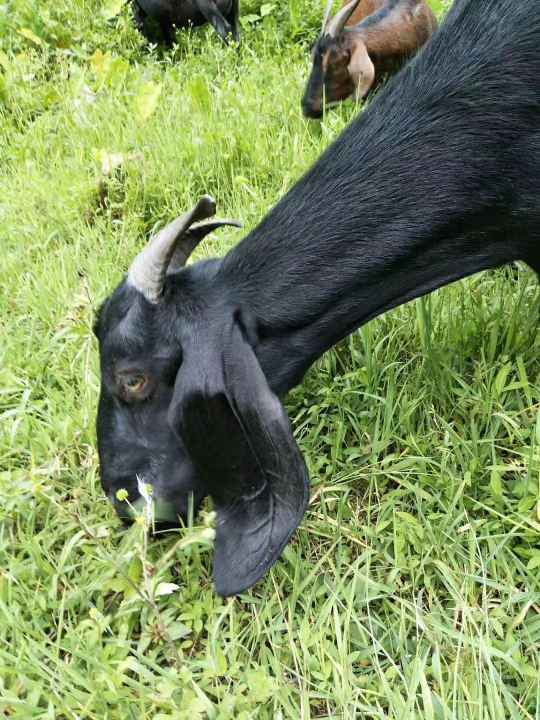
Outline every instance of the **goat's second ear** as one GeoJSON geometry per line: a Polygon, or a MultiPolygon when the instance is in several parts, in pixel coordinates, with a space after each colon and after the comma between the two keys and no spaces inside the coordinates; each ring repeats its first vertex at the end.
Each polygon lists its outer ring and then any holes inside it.
{"type": "Polygon", "coordinates": [[[348,67],[348,71],[354,86],[355,99],[360,100],[366,96],[373,85],[375,78],[375,68],[371,59],[363,42],[357,41],[352,51],[348,67]]]}
{"type": "Polygon", "coordinates": [[[225,597],[238,594],[258,581],[277,560],[288,540],[301,521],[309,499],[309,478],[303,458],[293,436],[289,420],[280,402],[270,389],[252,348],[245,338],[240,326],[231,317],[231,322],[208,333],[191,349],[185,347],[183,364],[178,376],[169,420],[180,436],[200,478],[213,498],[217,514],[217,526],[214,561],[214,579],[217,592],[225,597]]]}

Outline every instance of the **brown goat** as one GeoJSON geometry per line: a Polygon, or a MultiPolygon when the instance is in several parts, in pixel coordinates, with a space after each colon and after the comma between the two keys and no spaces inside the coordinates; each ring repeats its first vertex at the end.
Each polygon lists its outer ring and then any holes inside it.
{"type": "Polygon", "coordinates": [[[320,36],[313,49],[313,65],[302,102],[303,112],[307,117],[321,118],[324,104],[332,105],[354,95],[357,100],[364,98],[380,81],[384,76],[397,70],[426,43],[438,26],[436,17],[425,0],[352,0],[343,7],[332,20],[329,16],[332,4],[330,0],[320,36]]]}

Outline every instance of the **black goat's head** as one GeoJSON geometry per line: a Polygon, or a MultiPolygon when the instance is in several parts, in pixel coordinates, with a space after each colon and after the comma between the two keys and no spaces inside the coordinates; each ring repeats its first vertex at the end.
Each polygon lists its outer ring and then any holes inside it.
{"type": "Polygon", "coordinates": [[[347,22],[358,6],[360,0],[353,0],[342,8],[333,19],[330,19],[332,0],[330,0],[323,23],[322,32],[312,49],[312,66],[302,101],[303,114],[307,117],[316,119],[322,117],[324,105],[330,106],[344,100],[354,94],[358,100],[365,96],[373,84],[375,76],[375,70],[364,43],[358,34],[345,28],[347,22]]]}
{"type": "Polygon", "coordinates": [[[223,225],[239,225],[233,221],[196,222],[214,215],[215,205],[211,198],[203,197],[193,210],[163,229],[134,261],[126,278],[102,306],[96,325],[101,364],[101,388],[97,425],[102,484],[121,518],[129,520],[128,504],[117,500],[117,490],[127,489],[131,506],[141,504],[140,482],[152,484],[156,525],[172,526],[186,519],[188,498],[192,492],[196,508],[207,493],[212,496],[217,513],[217,526],[214,571],[217,592],[223,595],[234,595],[256,582],[275,561],[304,514],[308,495],[308,474],[281,403],[271,391],[254,352],[250,320],[244,308],[234,301],[233,290],[219,280],[220,261],[206,261],[183,267],[191,252],[207,233],[223,225]]]}

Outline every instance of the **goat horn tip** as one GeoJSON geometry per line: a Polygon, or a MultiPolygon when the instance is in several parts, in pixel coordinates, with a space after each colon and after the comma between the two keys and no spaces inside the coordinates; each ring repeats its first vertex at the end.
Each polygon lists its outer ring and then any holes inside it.
{"type": "Polygon", "coordinates": [[[195,209],[199,218],[204,219],[210,217],[214,215],[216,211],[216,201],[212,196],[208,195],[203,195],[198,201],[195,209]]]}
{"type": "Polygon", "coordinates": [[[227,219],[222,222],[226,222],[228,225],[233,226],[238,228],[242,228],[244,227],[244,223],[238,220],[232,219],[227,219]]]}

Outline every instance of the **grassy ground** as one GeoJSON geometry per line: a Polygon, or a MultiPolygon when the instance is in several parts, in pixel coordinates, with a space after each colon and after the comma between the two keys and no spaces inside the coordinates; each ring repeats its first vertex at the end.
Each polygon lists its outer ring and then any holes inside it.
{"type": "MultiPolygon", "coordinates": [[[[147,51],[118,2],[9,0],[0,5],[1,248],[0,303],[0,716],[22,719],[167,719],[330,718],[523,720],[540,717],[540,506],[540,378],[537,283],[525,267],[479,275],[379,318],[326,355],[287,402],[313,478],[313,502],[299,533],[265,581],[239,599],[223,602],[212,593],[208,512],[195,527],[148,543],[140,526],[122,532],[100,489],[94,440],[94,418],[99,381],[92,327],[94,309],[118,280],[154,223],[171,218],[205,190],[215,195],[223,214],[242,217],[249,229],[293,182],[355,113],[351,106],[330,114],[320,126],[303,121],[298,102],[306,71],[306,44],[316,33],[322,8],[305,0],[243,3],[244,43],[240,52],[224,48],[209,31],[183,36],[173,53],[147,51]]],[[[199,255],[220,254],[242,235],[230,231],[206,242],[199,255]]]]}

